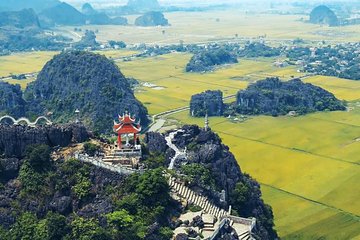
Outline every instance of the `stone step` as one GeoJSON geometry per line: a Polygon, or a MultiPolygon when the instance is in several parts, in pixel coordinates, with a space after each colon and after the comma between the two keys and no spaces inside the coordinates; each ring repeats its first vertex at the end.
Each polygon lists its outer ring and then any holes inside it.
{"type": "Polygon", "coordinates": [[[203,228],[202,231],[213,232],[215,231],[215,228],[211,227],[213,228],[203,228]]]}
{"type": "Polygon", "coordinates": [[[213,228],[214,226],[214,224],[210,223],[204,223],[204,228],[213,228]]]}

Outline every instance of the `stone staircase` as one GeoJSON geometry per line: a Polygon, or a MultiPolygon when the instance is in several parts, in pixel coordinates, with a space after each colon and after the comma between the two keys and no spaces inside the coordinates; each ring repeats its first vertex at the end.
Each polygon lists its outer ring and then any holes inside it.
{"type": "Polygon", "coordinates": [[[106,163],[108,163],[114,165],[122,165],[123,167],[132,168],[138,164],[140,160],[142,153],[141,154],[141,149],[114,149],[108,153],[102,160],[106,163]]]}
{"type": "Polygon", "coordinates": [[[208,198],[204,196],[199,194],[187,187],[182,183],[174,178],[170,177],[168,182],[171,189],[177,194],[181,197],[187,200],[188,202],[198,206],[202,208],[204,212],[212,215],[219,219],[224,216],[227,215],[227,211],[218,207],[208,200],[208,198]]]}
{"type": "Polygon", "coordinates": [[[256,218],[243,218],[230,215],[227,211],[218,207],[211,202],[208,198],[200,194],[199,194],[187,187],[180,181],[172,177],[169,177],[168,183],[172,192],[176,193],[179,197],[184,198],[188,202],[201,207],[203,212],[202,215],[204,223],[204,228],[202,229],[202,233],[205,239],[216,239],[219,233],[221,228],[227,223],[232,227],[233,227],[238,234],[240,240],[252,240],[254,239],[251,234],[252,230],[255,226],[256,222],[256,218]]]}

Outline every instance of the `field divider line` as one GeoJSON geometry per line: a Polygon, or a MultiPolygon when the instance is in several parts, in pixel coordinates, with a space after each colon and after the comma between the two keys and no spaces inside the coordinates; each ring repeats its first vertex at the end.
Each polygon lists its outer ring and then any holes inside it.
{"type": "Polygon", "coordinates": [[[356,220],[360,221],[360,215],[355,214],[333,206],[329,205],[325,203],[314,200],[288,191],[274,186],[272,185],[257,181],[260,183],[260,184],[268,187],[279,191],[296,197],[313,203],[329,208],[352,216],[352,217],[356,218],[356,220]]]}
{"type": "Polygon", "coordinates": [[[172,76],[175,78],[177,78],[185,81],[194,82],[201,83],[205,85],[209,85],[222,87],[230,89],[234,89],[234,87],[233,86],[229,86],[220,84],[211,83],[203,81],[202,81],[191,79],[186,78],[177,76],[172,76]]]}
{"type": "Polygon", "coordinates": [[[348,126],[353,127],[360,128],[360,125],[357,125],[343,122],[330,120],[320,118],[314,117],[309,116],[309,118],[315,119],[321,121],[329,122],[339,124],[348,126]]]}
{"type": "Polygon", "coordinates": [[[177,76],[179,76],[183,75],[183,73],[179,73],[181,74],[171,75],[163,77],[150,80],[139,80],[139,81],[144,83],[147,82],[151,82],[151,83],[166,79],[173,78],[177,78],[177,76]]]}
{"type": "Polygon", "coordinates": [[[280,148],[305,154],[307,154],[323,158],[328,160],[332,160],[341,162],[357,166],[359,167],[360,165],[360,163],[348,161],[348,160],[341,159],[328,156],[315,153],[300,149],[287,147],[259,140],[255,139],[253,139],[237,135],[228,133],[221,131],[216,131],[216,132],[230,136],[235,137],[246,140],[264,144],[280,148]]]}

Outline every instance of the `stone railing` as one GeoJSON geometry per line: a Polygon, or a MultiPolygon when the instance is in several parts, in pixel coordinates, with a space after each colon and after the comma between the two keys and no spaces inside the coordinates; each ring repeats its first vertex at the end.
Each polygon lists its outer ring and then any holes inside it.
{"type": "Polygon", "coordinates": [[[223,219],[222,219],[218,227],[214,232],[210,238],[209,236],[209,240],[213,240],[217,238],[219,233],[220,233],[220,231],[225,225],[225,224],[229,222],[230,221],[226,218],[225,218],[223,219]]]}
{"type": "Polygon", "coordinates": [[[226,218],[227,218],[234,222],[235,223],[236,223],[249,226],[249,229],[250,231],[255,227],[256,223],[256,218],[243,218],[230,215],[226,216],[226,218]]]}
{"type": "Polygon", "coordinates": [[[128,168],[122,167],[124,166],[115,165],[111,165],[103,162],[102,159],[103,158],[95,157],[91,157],[87,155],[83,154],[80,154],[76,153],[74,157],[80,161],[90,163],[98,167],[107,169],[113,172],[119,173],[120,174],[129,175],[135,173],[142,173],[142,171],[140,170],[128,168]]]}
{"type": "Polygon", "coordinates": [[[6,119],[12,121],[13,124],[16,125],[21,123],[25,123],[29,126],[34,127],[42,120],[44,120],[47,126],[48,125],[52,125],[52,122],[44,116],[41,116],[37,118],[34,122],[32,122],[27,118],[23,117],[18,119],[13,118],[12,116],[7,115],[0,117],[0,125],[2,121],[6,119]]]}

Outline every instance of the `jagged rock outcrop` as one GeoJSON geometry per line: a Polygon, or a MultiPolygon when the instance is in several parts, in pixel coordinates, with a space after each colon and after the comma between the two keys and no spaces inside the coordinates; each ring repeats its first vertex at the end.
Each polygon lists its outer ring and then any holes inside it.
{"type": "Polygon", "coordinates": [[[152,12],[148,12],[143,15],[139,17],[135,20],[135,25],[138,26],[148,27],[153,26],[165,26],[169,25],[169,24],[168,20],[164,17],[163,13],[154,11],[150,11],[152,12]]]}
{"type": "MultiPolygon", "coordinates": [[[[44,215],[47,211],[52,211],[66,216],[74,212],[78,215],[86,218],[99,217],[110,212],[114,209],[110,196],[106,195],[104,187],[109,186],[124,185],[125,176],[111,172],[107,170],[99,168],[86,164],[80,164],[73,167],[72,171],[89,171],[89,177],[91,184],[91,192],[94,192],[84,201],[79,201],[76,196],[69,191],[69,186],[74,185],[73,180],[74,176],[68,174],[68,172],[64,172],[64,162],[59,160],[59,162],[55,164],[53,174],[57,176],[58,180],[56,184],[60,184],[59,181],[65,184],[62,189],[51,194],[47,193],[47,197],[43,196],[42,202],[36,201],[32,199],[21,198],[20,194],[22,187],[16,174],[10,180],[6,181],[0,191],[0,227],[8,228],[10,226],[14,224],[17,216],[13,214],[21,209],[15,209],[15,207],[11,204],[18,200],[22,211],[28,211],[36,214],[40,216],[44,215]]],[[[1,163],[6,166],[5,160],[1,160],[1,163]]],[[[20,163],[17,167],[17,173],[20,169],[20,163]]]]}
{"type": "MultiPolygon", "coordinates": [[[[203,166],[202,169],[210,171],[211,178],[215,184],[214,188],[206,187],[206,189],[199,186],[192,186],[194,190],[199,191],[206,195],[214,201],[226,208],[229,203],[233,205],[233,209],[239,208],[233,198],[234,192],[238,185],[246,186],[247,190],[247,195],[242,205],[239,213],[241,217],[255,217],[258,221],[254,233],[259,239],[273,239],[277,238],[277,234],[273,229],[273,217],[271,207],[265,204],[261,198],[260,185],[248,175],[243,174],[234,156],[229,150],[228,146],[224,145],[218,135],[211,131],[207,131],[194,125],[187,125],[182,127],[174,137],[173,142],[179,149],[187,149],[186,159],[180,157],[175,164],[174,169],[176,171],[181,172],[183,167],[187,165],[192,166],[203,166]],[[225,203],[220,201],[221,195],[219,191],[225,190],[225,203]]],[[[157,146],[157,142],[163,142],[159,139],[161,134],[156,134],[156,137],[147,138],[147,146],[157,146]]],[[[232,230],[229,227],[228,232],[223,233],[224,236],[231,234],[232,230]]],[[[205,172],[199,172],[200,175],[205,172]]]]}
{"type": "Polygon", "coordinates": [[[165,152],[168,148],[166,141],[163,136],[159,133],[151,132],[147,132],[149,133],[146,133],[144,141],[146,143],[148,151],[154,153],[156,152],[161,153],[165,152]]]}
{"type": "Polygon", "coordinates": [[[202,93],[193,95],[191,98],[190,105],[190,115],[194,117],[204,117],[207,113],[208,115],[209,116],[222,116],[224,108],[223,99],[223,93],[219,90],[215,91],[211,91],[209,90],[202,93]]]}
{"type": "Polygon", "coordinates": [[[33,127],[18,125],[0,125],[0,152],[6,157],[16,157],[18,158],[23,157],[26,147],[33,144],[46,144],[50,146],[59,146],[63,147],[67,146],[71,143],[77,143],[86,141],[90,135],[89,133],[83,125],[74,124],[72,125],[59,125],[39,127],[33,128],[33,127]]]}
{"type": "MultiPolygon", "coordinates": [[[[182,128],[183,132],[179,132],[175,137],[175,144],[181,149],[187,148],[187,164],[194,163],[198,163],[206,166],[210,168],[219,189],[224,190],[228,193],[235,188],[235,184],[243,177],[239,166],[233,155],[229,150],[229,148],[221,143],[221,139],[212,131],[205,131],[197,126],[193,125],[187,125],[182,128]]],[[[179,167],[183,162],[175,164],[179,167]]]]}
{"type": "Polygon", "coordinates": [[[73,51],[61,53],[48,62],[39,74],[36,81],[30,84],[25,91],[25,98],[28,102],[29,110],[40,115],[49,112],[53,112],[53,119],[57,122],[67,122],[71,119],[75,119],[75,110],[79,108],[81,120],[92,130],[99,132],[112,132],[113,120],[117,118],[118,114],[123,114],[127,110],[141,122],[142,126],[146,126],[149,121],[147,117],[147,109],[136,99],[129,83],[114,62],[108,59],[104,56],[88,52],[73,51]]]}
{"type": "Polygon", "coordinates": [[[82,10],[81,8],[83,14],[88,15],[92,15],[97,14],[97,12],[92,6],[90,3],[85,3],[84,5],[83,3],[82,10]]]}
{"type": "Polygon", "coordinates": [[[96,40],[96,36],[94,32],[86,30],[84,36],[82,36],[81,40],[78,42],[74,44],[74,48],[81,50],[83,50],[89,48],[94,49],[100,45],[96,40]]]}
{"type": "Polygon", "coordinates": [[[17,118],[23,116],[24,116],[26,109],[25,111],[26,104],[22,97],[22,92],[20,86],[21,85],[14,85],[1,81],[0,84],[0,115],[10,115],[17,118]]]}
{"type": "Polygon", "coordinates": [[[310,23],[317,24],[323,24],[331,26],[337,26],[339,25],[339,21],[336,15],[331,9],[324,5],[321,5],[316,7],[311,11],[310,16],[310,23]]]}
{"type": "Polygon", "coordinates": [[[299,79],[295,79],[288,81],[282,81],[278,78],[269,78],[252,84],[245,90],[238,91],[236,105],[238,113],[254,115],[261,114],[276,116],[281,115],[285,115],[292,112],[292,114],[304,114],[319,111],[332,111],[345,110],[345,105],[331,93],[317,86],[315,86],[309,83],[304,83],[299,79]]]}

